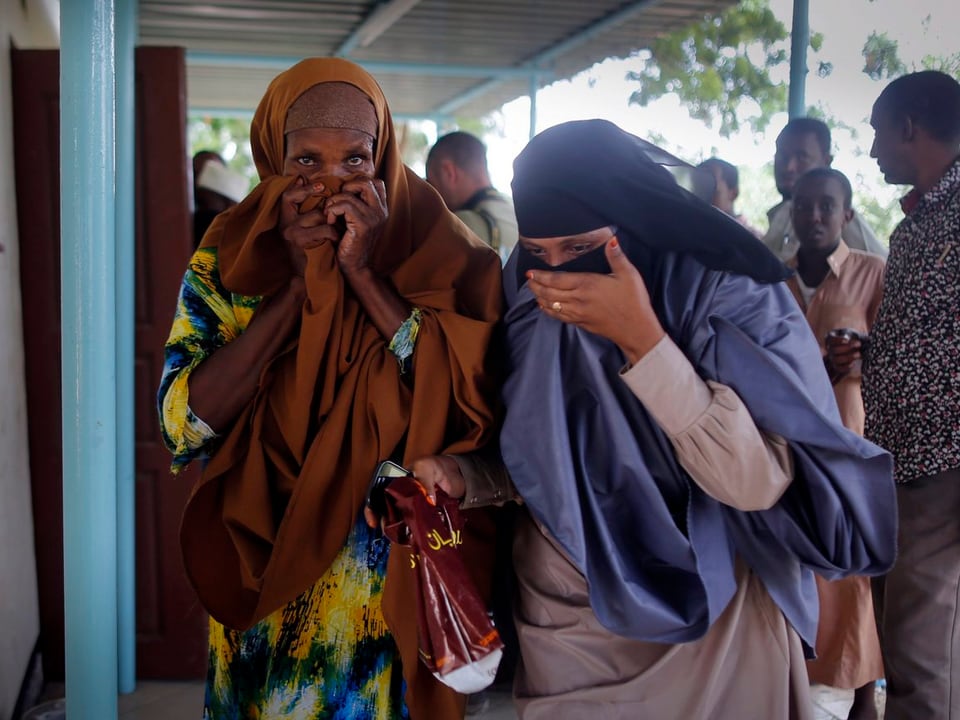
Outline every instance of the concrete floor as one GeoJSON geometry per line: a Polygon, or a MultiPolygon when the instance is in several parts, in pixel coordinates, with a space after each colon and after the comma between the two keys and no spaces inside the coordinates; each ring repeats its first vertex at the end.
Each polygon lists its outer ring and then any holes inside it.
{"type": "MultiPolygon", "coordinates": [[[[133,694],[119,696],[119,720],[200,720],[203,706],[203,684],[199,683],[141,681],[133,694]]],[[[824,686],[816,685],[811,688],[811,695],[815,710],[815,720],[845,720],[853,698],[853,692],[832,689],[824,686]]],[[[468,714],[468,718],[481,718],[485,720],[516,720],[509,692],[488,692],[488,702],[484,709],[468,714]]],[[[885,695],[882,690],[877,690],[878,706],[882,712],[885,695]]],[[[45,695],[56,698],[58,687],[48,687],[45,695]]],[[[36,720],[59,720],[59,717],[52,716],[36,720]]]]}

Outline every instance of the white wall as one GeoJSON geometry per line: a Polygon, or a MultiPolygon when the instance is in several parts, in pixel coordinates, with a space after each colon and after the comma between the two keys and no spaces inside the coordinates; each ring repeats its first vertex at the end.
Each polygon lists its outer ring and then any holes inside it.
{"type": "Polygon", "coordinates": [[[54,0],[0,0],[0,159],[0,222],[0,334],[0,630],[0,720],[10,720],[31,652],[39,634],[39,624],[26,421],[26,405],[22,334],[18,236],[14,182],[11,72],[9,50],[11,42],[19,48],[57,47],[59,43],[59,3],[54,0]]]}

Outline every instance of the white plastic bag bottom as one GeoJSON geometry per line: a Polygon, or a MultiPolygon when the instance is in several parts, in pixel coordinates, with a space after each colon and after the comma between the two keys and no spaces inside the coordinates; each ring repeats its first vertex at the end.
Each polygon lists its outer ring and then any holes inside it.
{"type": "Polygon", "coordinates": [[[462,694],[472,694],[480,691],[490,686],[494,681],[502,655],[502,649],[497,649],[480,659],[467,665],[455,669],[445,674],[434,672],[435,677],[449,687],[462,694]]]}

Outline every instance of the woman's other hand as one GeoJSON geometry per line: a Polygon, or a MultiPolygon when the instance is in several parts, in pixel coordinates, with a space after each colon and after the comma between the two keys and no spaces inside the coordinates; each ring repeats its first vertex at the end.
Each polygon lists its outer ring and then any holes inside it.
{"type": "Polygon", "coordinates": [[[458,500],[463,498],[466,492],[466,484],[459,465],[452,457],[444,455],[435,455],[421,458],[411,463],[411,471],[416,479],[423,485],[429,498],[435,500],[437,487],[450,497],[458,500]]]}
{"type": "Polygon", "coordinates": [[[528,282],[543,312],[561,321],[570,323],[613,341],[620,347],[631,364],[635,364],[661,340],[665,333],[652,307],[645,283],[639,272],[626,256],[615,237],[606,243],[605,252],[612,274],[552,272],[539,270],[528,272],[528,282]]]}
{"type": "MultiPolygon", "coordinates": [[[[410,470],[414,477],[424,488],[429,499],[434,503],[436,498],[436,489],[440,488],[449,496],[455,499],[462,499],[466,492],[466,484],[457,462],[451,456],[435,455],[421,458],[413,462],[410,466],[410,470]]],[[[379,517],[370,507],[364,505],[364,518],[370,528],[382,527],[383,518],[379,517]]]]}
{"type": "Polygon", "coordinates": [[[373,178],[359,178],[345,183],[340,192],[330,197],[324,205],[325,221],[333,227],[341,217],[346,228],[339,240],[337,255],[340,270],[350,279],[369,268],[373,252],[383,233],[388,216],[386,189],[382,180],[373,178]]]}
{"type": "Polygon", "coordinates": [[[340,238],[337,230],[328,220],[322,209],[324,205],[322,200],[310,211],[301,214],[301,207],[306,200],[314,196],[323,197],[325,187],[321,184],[311,184],[301,176],[282,196],[279,223],[279,229],[284,241],[294,274],[302,277],[305,271],[307,260],[305,251],[318,246],[327,241],[336,241],[340,238]]]}

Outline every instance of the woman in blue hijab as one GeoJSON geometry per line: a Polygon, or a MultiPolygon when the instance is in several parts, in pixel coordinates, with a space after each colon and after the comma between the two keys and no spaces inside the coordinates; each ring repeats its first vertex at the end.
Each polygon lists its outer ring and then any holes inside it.
{"type": "MultiPolygon", "coordinates": [[[[518,598],[515,612],[521,657],[514,690],[523,720],[671,718],[722,720],[813,718],[804,660],[816,636],[817,596],[813,572],[829,578],[886,572],[894,560],[896,525],[890,454],[848,431],[842,424],[816,341],[782,280],[790,273],[748,230],[682,188],[662,165],[670,156],[603,120],[557,125],[534,138],[514,162],[513,194],[521,241],[504,270],[508,375],[503,394],[506,412],[500,442],[503,461],[524,505],[513,542],[518,598]]],[[[460,496],[463,485],[444,478],[438,485],[460,496]]],[[[461,464],[471,500],[477,479],[461,464]]]]}

